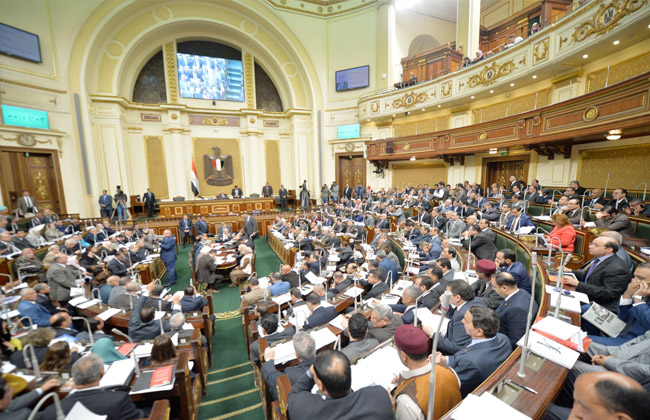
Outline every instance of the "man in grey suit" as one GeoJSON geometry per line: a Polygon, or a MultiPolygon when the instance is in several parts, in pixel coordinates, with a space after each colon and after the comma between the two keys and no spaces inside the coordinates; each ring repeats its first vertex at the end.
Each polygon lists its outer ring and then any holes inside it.
{"type": "Polygon", "coordinates": [[[448,218],[449,220],[446,226],[447,230],[446,238],[459,238],[464,230],[466,226],[464,222],[460,220],[459,216],[457,212],[450,212],[450,215],[448,212],[448,218]]]}
{"type": "Polygon", "coordinates": [[[505,335],[498,333],[499,325],[499,318],[493,310],[483,306],[472,306],[465,312],[463,325],[470,340],[467,346],[451,356],[444,356],[440,353],[436,353],[436,363],[444,363],[454,370],[461,384],[461,393],[463,398],[472,391],[487,378],[510,356],[512,349],[509,339],[505,335]]]}
{"type": "Polygon", "coordinates": [[[247,237],[253,239],[253,235],[257,236],[258,232],[258,224],[256,220],[249,214],[247,212],[245,213],[244,214],[244,222],[243,229],[245,232],[247,237]]]}
{"type": "Polygon", "coordinates": [[[29,191],[25,190],[22,196],[18,198],[17,203],[17,208],[20,215],[23,216],[28,213],[36,213],[38,210],[36,204],[36,200],[30,195],[29,191]]]}
{"type": "Polygon", "coordinates": [[[76,268],[66,264],[69,256],[61,254],[57,256],[49,268],[46,276],[48,284],[50,287],[50,299],[53,301],[58,301],[62,306],[70,300],[70,288],[75,286],[80,273],[76,268]]]}
{"type": "Polygon", "coordinates": [[[373,308],[368,326],[368,338],[374,338],[380,343],[393,338],[396,330],[400,326],[404,324],[400,317],[394,315],[392,310],[387,304],[378,304],[373,308]]]}
{"type": "Polygon", "coordinates": [[[354,313],[343,325],[347,324],[347,329],[350,338],[350,342],[346,347],[342,349],[342,353],[346,355],[348,359],[352,360],[361,354],[373,348],[380,343],[374,338],[365,338],[368,331],[368,321],[365,316],[359,313],[354,313]]]}
{"type": "Polygon", "coordinates": [[[273,189],[269,182],[266,182],[266,183],[262,190],[262,196],[265,197],[272,197],[273,195],[273,189]]]}
{"type": "Polygon", "coordinates": [[[112,206],[113,200],[112,196],[108,194],[107,190],[103,190],[103,192],[99,199],[100,209],[102,219],[103,218],[110,218],[112,215],[113,208],[112,206]]]}
{"type": "Polygon", "coordinates": [[[452,307],[446,315],[450,320],[448,324],[446,334],[440,337],[438,344],[438,350],[446,354],[455,354],[469,344],[472,339],[465,329],[462,322],[466,312],[473,306],[485,306],[483,302],[475,298],[474,292],[471,286],[465,280],[452,280],[448,285],[447,289],[452,293],[450,302],[452,307]]]}
{"type": "Polygon", "coordinates": [[[471,245],[471,251],[475,254],[478,259],[494,259],[497,253],[497,249],[494,242],[491,238],[489,232],[488,234],[489,228],[485,228],[485,232],[480,230],[479,226],[472,225],[467,232],[463,232],[463,236],[462,245],[469,250],[471,245]]]}
{"type": "Polygon", "coordinates": [[[0,420],[26,420],[30,415],[32,410],[31,407],[35,403],[45,394],[51,389],[59,386],[57,378],[52,378],[46,381],[38,388],[18,397],[13,398],[13,390],[5,378],[0,378],[0,420]]]}
{"type": "Polygon", "coordinates": [[[305,374],[313,364],[316,351],[314,338],[306,332],[299,332],[294,335],[293,344],[296,355],[299,362],[298,365],[286,368],[283,372],[279,372],[276,368],[274,363],[275,351],[272,347],[267,347],[264,354],[265,362],[262,367],[262,373],[273,399],[277,401],[277,379],[284,374],[288,375],[289,380],[292,385],[305,375],[305,374]]]}

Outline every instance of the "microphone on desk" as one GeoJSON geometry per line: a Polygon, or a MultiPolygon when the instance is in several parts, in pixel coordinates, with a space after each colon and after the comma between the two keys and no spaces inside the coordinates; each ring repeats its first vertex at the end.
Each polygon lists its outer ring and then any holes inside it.
{"type": "Polygon", "coordinates": [[[66,416],[63,411],[61,406],[59,397],[57,392],[50,392],[40,399],[32,411],[27,420],[33,420],[40,409],[45,402],[51,397],[54,401],[55,410],[56,414],[56,420],[64,420],[66,416]]]}
{"type": "Polygon", "coordinates": [[[133,343],[133,340],[126,334],[116,328],[114,328],[110,331],[114,334],[118,335],[127,339],[129,343],[133,343]]]}
{"type": "Polygon", "coordinates": [[[445,317],[450,308],[451,291],[446,290],[440,299],[441,316],[436,330],[434,336],[431,359],[431,370],[429,380],[429,397],[427,415],[427,420],[433,420],[435,391],[435,356],[439,339],[440,330],[445,317]]]}
{"type": "Polygon", "coordinates": [[[535,288],[537,269],[537,253],[532,251],[531,258],[531,263],[529,276],[531,281],[531,295],[527,317],[526,330],[525,336],[524,338],[520,360],[520,367],[518,372],[518,376],[525,377],[525,366],[530,349],[528,345],[529,335],[531,327],[533,315],[533,311],[535,299],[535,288]]]}

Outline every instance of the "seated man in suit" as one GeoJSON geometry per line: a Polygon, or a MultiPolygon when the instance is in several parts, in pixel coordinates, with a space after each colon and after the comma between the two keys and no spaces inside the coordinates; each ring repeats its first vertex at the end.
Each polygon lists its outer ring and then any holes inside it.
{"type": "Polygon", "coordinates": [[[47,283],[38,283],[34,285],[34,289],[36,293],[36,303],[40,304],[43,307],[52,315],[62,311],[68,311],[60,307],[55,306],[49,297],[50,287],[47,283]]]}
{"type": "Polygon", "coordinates": [[[125,284],[125,293],[117,296],[114,301],[112,305],[118,308],[125,310],[132,310],[138,298],[137,292],[139,292],[140,288],[139,284],[133,281],[130,281],[125,284]]]}
{"type": "Polygon", "coordinates": [[[128,273],[128,269],[130,266],[127,255],[128,250],[122,249],[115,256],[115,258],[111,259],[108,265],[108,268],[111,274],[120,277],[126,276],[128,273]]]}
{"type": "Polygon", "coordinates": [[[241,296],[242,304],[239,311],[243,313],[243,302],[246,302],[247,305],[252,305],[268,298],[270,298],[270,292],[266,289],[261,288],[259,285],[259,279],[254,276],[249,279],[249,285],[250,291],[246,293],[241,296]]]}
{"type": "Polygon", "coordinates": [[[328,323],[338,316],[338,313],[335,306],[323,307],[321,305],[321,298],[315,293],[311,293],[305,297],[308,307],[312,314],[307,319],[302,328],[303,332],[322,325],[328,323]]]}
{"type": "Polygon", "coordinates": [[[33,248],[33,246],[25,237],[27,232],[23,229],[19,229],[15,232],[15,236],[11,239],[11,243],[19,250],[21,251],[27,248],[33,248]]]}
{"type": "Polygon", "coordinates": [[[59,337],[65,335],[75,336],[80,332],[73,328],[72,323],[72,319],[70,315],[66,312],[61,312],[51,316],[49,322],[50,326],[55,329],[56,333],[56,337],[59,337]]]}
{"type": "Polygon", "coordinates": [[[289,377],[290,384],[293,384],[303,377],[313,364],[316,351],[314,338],[306,332],[301,331],[294,334],[292,341],[297,358],[299,362],[298,365],[286,368],[283,372],[279,372],[276,368],[274,363],[275,351],[272,347],[266,347],[264,354],[264,363],[262,367],[262,373],[271,394],[274,400],[278,399],[276,384],[279,377],[285,374],[289,377]]]}
{"type": "Polygon", "coordinates": [[[230,240],[232,236],[232,230],[229,226],[224,223],[221,223],[220,227],[219,227],[217,232],[216,241],[221,242],[226,242],[230,240]]]}
{"type": "Polygon", "coordinates": [[[288,282],[283,280],[281,275],[277,273],[274,274],[269,276],[269,278],[272,283],[268,288],[268,290],[272,296],[278,296],[288,292],[292,286],[288,282]]]}
{"type": "Polygon", "coordinates": [[[588,333],[590,338],[596,343],[609,346],[617,346],[627,342],[650,331],[650,303],[647,301],[650,294],[650,262],[646,262],[638,265],[634,273],[634,277],[621,297],[618,303],[618,318],[627,325],[617,337],[600,336],[600,330],[586,320],[582,319],[582,329],[588,333]]]}
{"type": "Polygon", "coordinates": [[[201,312],[202,310],[208,303],[207,299],[202,296],[197,294],[196,289],[191,285],[184,288],[184,295],[180,301],[181,309],[183,313],[187,313],[196,311],[201,312]]]}
{"type": "Polygon", "coordinates": [[[489,227],[482,231],[479,225],[474,225],[469,227],[468,231],[463,232],[463,236],[462,245],[469,250],[471,245],[471,250],[475,255],[477,259],[494,259],[497,253],[497,249],[494,242],[489,233],[489,227]]]}
{"type": "Polygon", "coordinates": [[[50,318],[52,314],[43,306],[37,302],[37,292],[32,288],[25,288],[20,291],[21,300],[18,304],[17,308],[21,317],[28,316],[32,319],[32,323],[40,327],[50,327],[50,318]]]}
{"type": "Polygon", "coordinates": [[[581,207],[581,199],[577,198],[572,198],[568,200],[567,209],[562,213],[566,214],[572,224],[576,225],[580,224],[582,220],[586,221],[590,221],[590,215],[589,208],[585,207],[581,207]]]}
{"type": "Polygon", "coordinates": [[[436,363],[443,363],[454,370],[461,383],[461,393],[463,398],[472,391],[487,378],[510,356],[512,349],[509,339],[505,335],[498,333],[499,327],[499,317],[493,310],[483,306],[472,306],[464,313],[463,322],[466,334],[470,336],[470,341],[468,345],[453,355],[445,356],[440,352],[436,353],[436,363]]]}
{"type": "Polygon", "coordinates": [[[396,311],[394,315],[400,316],[404,324],[412,324],[414,321],[414,310],[416,307],[416,301],[422,294],[422,290],[417,285],[412,285],[405,288],[402,293],[402,305],[399,307],[404,307],[403,313],[397,312],[396,306],[390,305],[393,310],[396,311]]]}
{"type": "MultiPolygon", "coordinates": [[[[275,314],[267,313],[263,314],[258,324],[268,345],[278,341],[293,337],[296,332],[294,327],[288,327],[278,332],[278,318],[275,314]]],[[[251,357],[254,363],[259,366],[260,362],[259,345],[259,338],[251,343],[251,357]]]]}
{"type": "Polygon", "coordinates": [[[397,268],[395,264],[391,259],[387,258],[387,253],[383,250],[379,250],[376,254],[376,258],[379,262],[378,266],[384,269],[388,273],[392,274],[388,275],[386,281],[390,283],[391,282],[397,282],[398,278],[398,272],[397,268]]]}
{"type": "Polygon", "coordinates": [[[535,226],[532,220],[530,217],[523,213],[522,208],[517,206],[513,206],[511,210],[511,215],[506,225],[506,229],[514,232],[518,231],[522,227],[535,226]]]}
{"type": "Polygon", "coordinates": [[[575,278],[571,276],[565,276],[565,284],[575,287],[577,291],[587,294],[590,300],[596,302],[611,311],[616,312],[619,299],[627,287],[632,276],[624,262],[615,255],[619,247],[618,242],[613,238],[599,236],[592,241],[589,246],[589,253],[595,257],[584,265],[578,270],[573,271],[575,278]]]}
{"type": "Polygon", "coordinates": [[[496,271],[497,267],[494,261],[485,259],[477,261],[476,266],[476,272],[479,279],[473,283],[472,286],[477,298],[483,301],[486,306],[494,310],[500,305],[503,299],[492,287],[491,279],[496,271]]]}
{"type": "MultiPolygon", "coordinates": [[[[497,307],[496,312],[499,317],[500,323],[499,332],[505,335],[510,339],[513,349],[517,348],[517,343],[526,332],[527,317],[530,305],[531,295],[523,289],[519,289],[515,280],[512,274],[505,272],[500,272],[491,278],[491,284],[496,293],[504,299],[501,304],[497,307]]],[[[532,310],[533,315],[537,314],[538,306],[534,301],[532,310]]]]}
{"type": "Polygon", "coordinates": [[[170,301],[171,297],[168,293],[163,299],[161,296],[164,290],[163,286],[158,284],[150,283],[147,286],[147,290],[149,291],[149,295],[146,299],[143,307],[153,307],[157,311],[172,311],[172,302],[170,301]]]}
{"type": "MultiPolygon", "coordinates": [[[[72,367],[72,375],[74,382],[74,388],[61,402],[62,409],[66,415],[78,401],[91,412],[99,416],[106,416],[107,420],[128,420],[146,417],[142,411],[135,406],[128,393],[121,391],[108,391],[99,387],[99,383],[104,373],[104,363],[102,358],[95,354],[89,354],[78,360],[72,367]]],[[[41,418],[48,419],[56,419],[56,412],[53,404],[44,410],[41,418]]]]}
{"type": "MultiPolygon", "coordinates": [[[[452,295],[450,300],[451,308],[445,316],[450,319],[448,324],[446,334],[440,336],[437,349],[445,354],[454,354],[460,351],[469,344],[472,338],[463,326],[464,316],[469,309],[475,306],[485,306],[483,302],[475,298],[474,292],[471,286],[465,280],[452,280],[448,285],[447,289],[452,295]]],[[[424,331],[431,335],[434,330],[428,331],[429,326],[424,326],[424,331]]]]}
{"type": "Polygon", "coordinates": [[[498,251],[494,260],[499,270],[511,273],[516,280],[518,288],[525,290],[530,294],[531,290],[531,282],[526,267],[524,267],[522,263],[516,261],[516,252],[508,248],[505,248],[498,251]]]}
{"type": "Polygon", "coordinates": [[[390,307],[384,304],[378,304],[373,309],[371,313],[370,322],[368,325],[368,331],[367,338],[374,338],[380,343],[393,338],[396,331],[399,326],[403,325],[403,322],[399,316],[395,315],[390,307]]]}
{"type": "MultiPolygon", "coordinates": [[[[425,398],[414,398],[414,396],[429,396],[430,390],[430,384],[431,364],[428,359],[428,338],[423,331],[411,325],[398,327],[395,336],[395,346],[398,350],[399,360],[408,368],[400,373],[395,392],[395,410],[397,419],[426,418],[429,400],[425,398]]],[[[435,364],[435,394],[433,418],[440,418],[462,400],[457,376],[448,368],[435,364]]]]}
{"type": "MultiPolygon", "coordinates": [[[[146,297],[141,296],[137,301],[131,313],[128,326],[128,334],[133,341],[152,340],[170,329],[169,323],[165,319],[155,320],[155,308],[151,307],[144,307],[146,297]]],[[[172,315],[181,312],[180,299],[179,295],[172,298],[172,315]]]]}
{"type": "Polygon", "coordinates": [[[4,378],[0,378],[0,420],[25,420],[29,418],[32,410],[31,406],[34,404],[51,389],[59,386],[57,378],[51,378],[43,383],[41,386],[17,397],[14,397],[14,391],[9,382],[4,378]]]}
{"type": "Polygon", "coordinates": [[[347,356],[349,360],[352,360],[361,354],[377,346],[380,343],[375,339],[366,337],[368,330],[368,320],[363,314],[355,313],[348,319],[343,320],[342,324],[347,330],[349,335],[350,341],[348,345],[341,350],[347,356]]]}
{"type": "Polygon", "coordinates": [[[351,371],[349,359],[341,352],[334,350],[328,350],[319,354],[309,372],[301,377],[293,386],[288,399],[288,406],[290,418],[297,419],[332,419],[343,420],[362,419],[385,420],[394,419],[394,415],[390,397],[386,390],[379,386],[370,386],[362,388],[353,393],[351,389],[351,371]],[[323,395],[312,394],[311,390],[316,384],[323,395]]]}
{"type": "Polygon", "coordinates": [[[611,206],[605,206],[602,210],[595,214],[595,223],[598,228],[606,228],[620,233],[625,238],[635,238],[636,236],[634,231],[634,227],[628,217],[623,210],[617,211],[615,207],[611,206]]]}
{"type": "Polygon", "coordinates": [[[376,269],[377,270],[371,270],[368,274],[367,282],[370,286],[370,290],[365,293],[364,298],[366,300],[377,297],[383,293],[388,290],[388,285],[381,280],[381,274],[380,270],[376,269]]]}

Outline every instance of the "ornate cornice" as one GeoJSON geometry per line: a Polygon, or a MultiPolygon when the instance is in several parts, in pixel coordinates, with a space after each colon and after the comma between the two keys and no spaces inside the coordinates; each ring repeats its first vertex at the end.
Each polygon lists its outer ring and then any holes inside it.
{"type": "Polygon", "coordinates": [[[340,15],[387,2],[387,0],[265,0],[270,4],[276,8],[298,13],[305,14],[325,18],[340,15]]]}

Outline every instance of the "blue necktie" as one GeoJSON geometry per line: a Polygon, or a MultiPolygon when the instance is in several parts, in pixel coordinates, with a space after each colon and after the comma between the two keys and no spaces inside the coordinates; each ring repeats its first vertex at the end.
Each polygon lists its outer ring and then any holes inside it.
{"type": "Polygon", "coordinates": [[[585,280],[586,282],[592,272],[600,262],[600,258],[596,258],[592,263],[587,272],[585,276],[585,280]]]}

